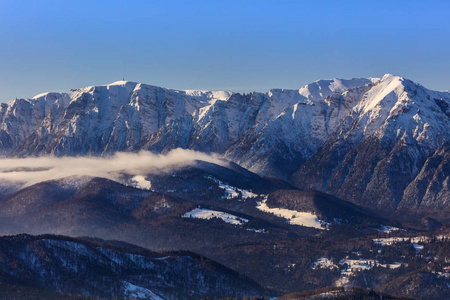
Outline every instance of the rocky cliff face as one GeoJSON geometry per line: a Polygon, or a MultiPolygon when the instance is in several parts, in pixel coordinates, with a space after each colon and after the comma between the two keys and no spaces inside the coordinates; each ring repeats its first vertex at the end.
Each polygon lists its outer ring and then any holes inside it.
{"type": "Polygon", "coordinates": [[[266,93],[236,94],[224,92],[180,91],[121,81],[105,86],[95,86],[64,93],[47,93],[31,99],[17,99],[0,107],[0,149],[4,155],[24,156],[49,154],[60,155],[102,155],[115,152],[145,149],[157,152],[165,152],[178,147],[223,154],[226,158],[256,173],[289,180],[299,188],[323,191],[364,206],[392,212],[399,208],[413,205],[421,207],[439,207],[448,196],[448,144],[450,140],[450,93],[431,91],[413,82],[397,76],[386,75],[381,78],[320,80],[297,90],[272,90],[266,93]]]}
{"type": "Polygon", "coordinates": [[[5,137],[3,150],[15,155],[39,155],[43,154],[70,155],[102,154],[125,150],[140,142],[164,125],[193,113],[212,100],[226,98],[230,95],[226,92],[217,92],[177,91],[136,83],[120,81],[106,86],[95,86],[73,91],[67,94],[60,94],[52,103],[48,100],[49,94],[38,96],[33,99],[16,100],[3,106],[2,133],[5,137]],[[16,133],[9,128],[22,128],[22,119],[26,119],[26,126],[16,133]]]}

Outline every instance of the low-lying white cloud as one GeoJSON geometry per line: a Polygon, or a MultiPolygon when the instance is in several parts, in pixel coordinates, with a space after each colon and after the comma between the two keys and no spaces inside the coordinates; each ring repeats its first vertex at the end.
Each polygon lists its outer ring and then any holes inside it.
{"type": "Polygon", "coordinates": [[[19,182],[27,186],[43,181],[63,178],[73,176],[82,176],[101,177],[116,180],[123,174],[134,175],[143,175],[156,172],[164,172],[186,166],[192,165],[198,160],[209,162],[224,166],[228,164],[217,155],[210,155],[203,153],[190,150],[180,149],[175,149],[165,154],[156,154],[146,151],[142,151],[138,153],[131,153],[123,152],[107,157],[56,157],[52,156],[40,157],[18,158],[10,158],[0,159],[0,181],[15,182],[19,182]]]}

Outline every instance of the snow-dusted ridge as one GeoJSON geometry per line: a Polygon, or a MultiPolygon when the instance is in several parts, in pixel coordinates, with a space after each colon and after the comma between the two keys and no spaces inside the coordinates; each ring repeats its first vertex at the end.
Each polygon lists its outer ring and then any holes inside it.
{"type": "MultiPolygon", "coordinates": [[[[407,104],[410,98],[403,92],[414,83],[400,77],[387,74],[380,78],[365,78],[318,80],[297,90],[273,89],[265,93],[252,93],[245,97],[226,91],[173,90],[130,81],[117,81],[109,84],[72,90],[68,93],[43,93],[31,99],[17,99],[2,106],[0,110],[0,129],[9,134],[11,141],[0,143],[0,151],[7,153],[18,146],[13,153],[28,154],[54,153],[60,155],[98,154],[138,147],[156,148],[175,132],[164,132],[176,129],[160,129],[177,121],[176,141],[170,147],[190,147],[196,149],[204,148],[205,144],[212,142],[214,150],[225,153],[244,166],[263,174],[268,166],[257,159],[272,148],[279,139],[290,148],[286,158],[291,160],[300,155],[306,158],[314,153],[327,139],[346,115],[357,113],[361,122],[368,122],[363,128],[365,136],[373,134],[382,126],[383,118],[396,113],[407,104]],[[257,137],[256,146],[259,140],[264,140],[264,146],[243,154],[239,146],[248,136],[257,137]],[[17,124],[23,112],[29,115],[32,109],[31,119],[23,120],[26,126],[17,124]],[[67,138],[49,145],[43,141],[62,135],[67,138]],[[334,98],[338,95],[344,96],[344,102],[336,104],[334,98]],[[278,138],[274,139],[273,132],[278,132],[278,138]],[[390,112],[385,116],[387,107],[390,112]],[[151,137],[156,132],[157,136],[151,137]]],[[[429,91],[419,86],[424,95],[449,103],[450,93],[429,91]]],[[[439,124],[434,124],[427,118],[422,127],[427,125],[440,130],[439,124]]],[[[422,134],[417,130],[417,138],[422,134]]]]}

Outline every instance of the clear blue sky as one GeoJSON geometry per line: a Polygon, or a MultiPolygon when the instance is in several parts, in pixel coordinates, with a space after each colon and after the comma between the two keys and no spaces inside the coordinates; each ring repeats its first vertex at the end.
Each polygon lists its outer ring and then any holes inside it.
{"type": "Polygon", "coordinates": [[[409,78],[431,89],[442,90],[450,89],[450,1],[399,1],[344,1],[248,1],[242,0],[210,1],[124,1],[0,0],[0,102],[5,102],[17,97],[23,98],[47,91],[65,91],[90,85],[104,84],[119,80],[125,75],[126,79],[176,89],[195,89],[247,91],[266,91],[272,88],[298,88],[317,79],[363,77],[376,77],[391,73],[409,78]]]}

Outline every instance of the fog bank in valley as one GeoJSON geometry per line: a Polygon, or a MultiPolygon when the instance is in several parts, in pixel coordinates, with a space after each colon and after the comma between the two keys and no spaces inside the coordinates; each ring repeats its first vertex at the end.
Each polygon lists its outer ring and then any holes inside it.
{"type": "Polygon", "coordinates": [[[116,180],[123,174],[134,175],[143,175],[156,172],[166,172],[186,166],[193,165],[196,160],[200,160],[226,166],[228,163],[215,154],[211,155],[190,150],[180,149],[175,149],[165,154],[156,154],[146,151],[142,151],[138,153],[132,153],[122,152],[106,157],[56,157],[52,156],[20,158],[8,158],[0,159],[0,181],[15,183],[20,183],[27,186],[43,181],[63,178],[73,176],[82,176],[101,177],[116,180]]]}

